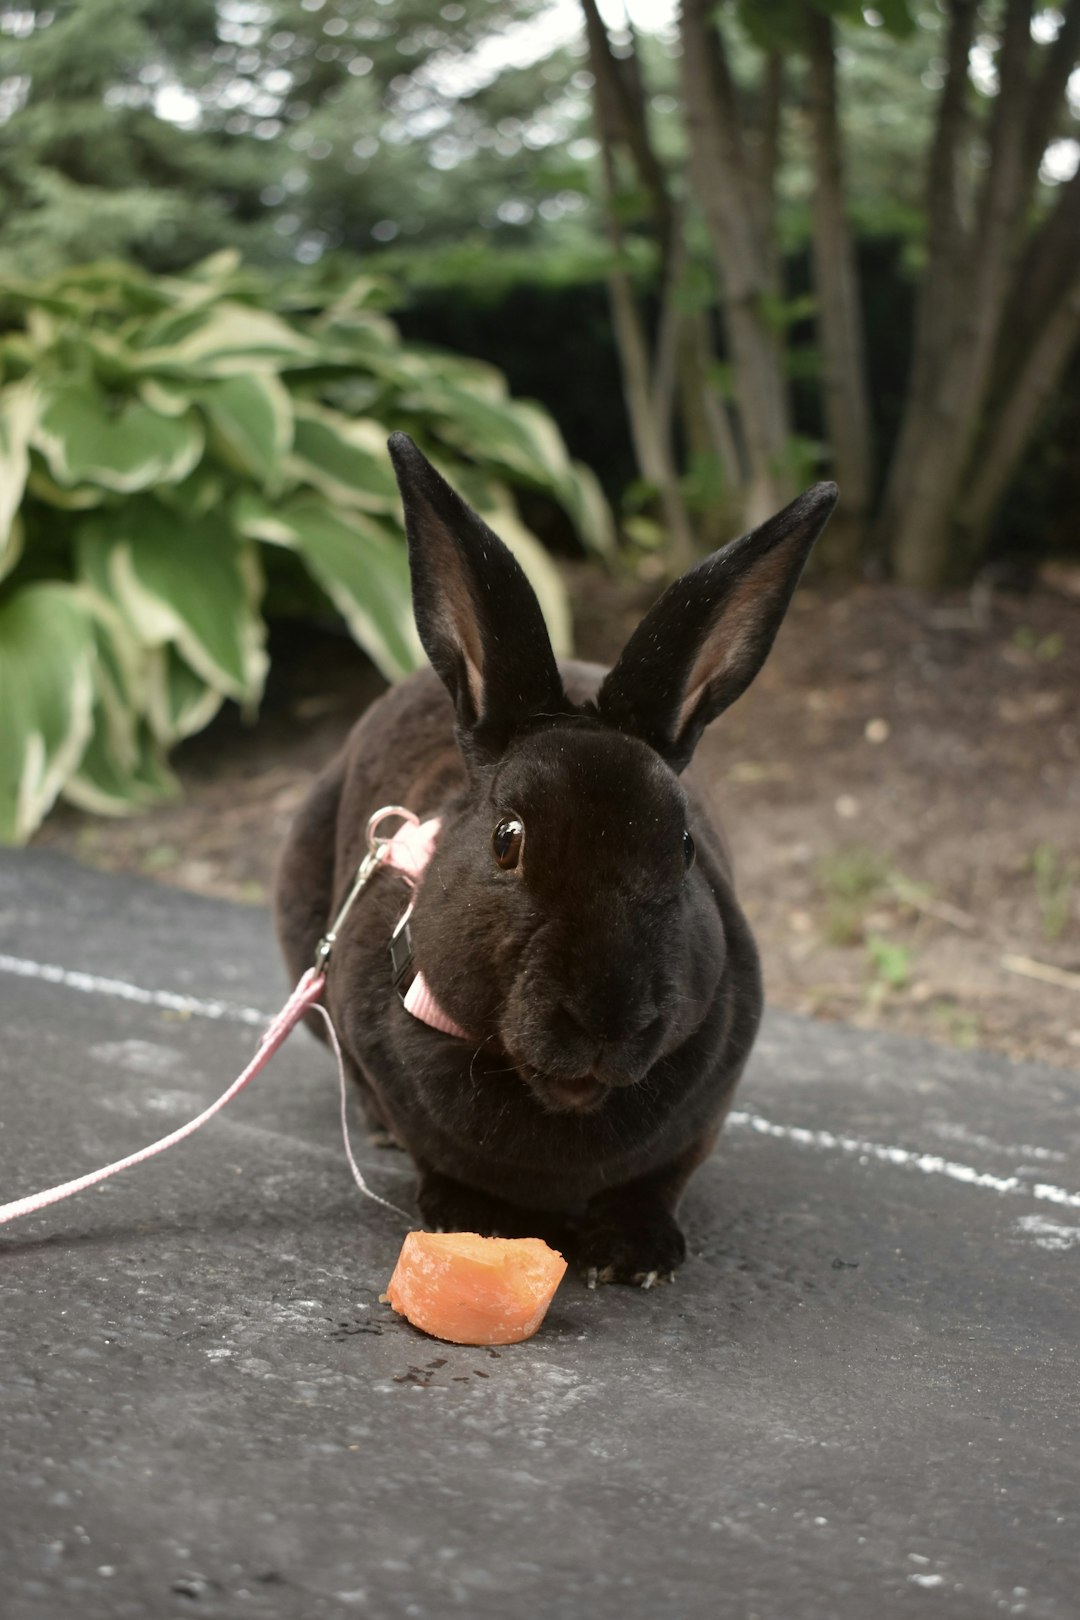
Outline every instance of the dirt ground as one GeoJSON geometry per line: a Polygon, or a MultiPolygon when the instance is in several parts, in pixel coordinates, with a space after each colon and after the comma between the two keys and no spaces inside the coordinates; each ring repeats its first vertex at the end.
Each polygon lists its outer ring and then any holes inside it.
{"type": "MultiPolygon", "coordinates": [[[[748,695],[714,726],[698,754],[715,790],[736,856],[739,892],[762,947],[769,1001],[799,1012],[1080,1067],[1080,576],[1059,570],[1028,595],[926,601],[893,586],[801,587],[769,663],[748,695]]],[[[35,839],[105,869],[140,872],[187,889],[259,904],[267,899],[277,849],[311,778],[382,683],[359,653],[338,636],[276,632],[271,680],[259,723],[247,727],[230,711],[175,756],[184,797],[127,820],[105,821],[60,807],[35,839]]],[[[627,587],[570,565],[580,653],[605,660],[614,656],[656,589],[641,582],[627,587]]]]}

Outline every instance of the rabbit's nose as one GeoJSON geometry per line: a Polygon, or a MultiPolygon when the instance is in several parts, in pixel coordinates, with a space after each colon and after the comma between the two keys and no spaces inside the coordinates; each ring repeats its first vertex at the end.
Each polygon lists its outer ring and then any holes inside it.
{"type": "Polygon", "coordinates": [[[640,1038],[661,1022],[651,996],[645,995],[637,997],[633,995],[595,1007],[585,1006],[564,998],[559,1007],[559,1012],[573,1028],[574,1033],[581,1034],[598,1043],[620,1043],[640,1038]]]}

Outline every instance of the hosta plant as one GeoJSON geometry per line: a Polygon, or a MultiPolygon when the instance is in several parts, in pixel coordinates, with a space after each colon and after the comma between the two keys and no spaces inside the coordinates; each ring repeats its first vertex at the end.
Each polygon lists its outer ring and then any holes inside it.
{"type": "Polygon", "coordinates": [[[535,405],[510,399],[500,374],[484,364],[407,346],[383,311],[386,290],[372,278],[357,279],[331,296],[265,284],[224,254],[181,277],[156,277],[124,265],[83,266],[43,283],[0,282],[0,841],[26,839],[60,794],[93,811],[121,812],[169,789],[168,750],[207,724],[226,698],[255,710],[268,666],[264,612],[268,574],[282,603],[311,602],[337,614],[388,679],[407,673],[421,656],[412,623],[398,498],[384,447],[389,431],[408,430],[516,550],[541,598],[557,643],[567,644],[568,614],[558,575],[515,509],[512,487],[542,491],[562,504],[586,546],[601,552],[611,544],[609,515],[593,478],[570,460],[552,421],[535,405]]]}

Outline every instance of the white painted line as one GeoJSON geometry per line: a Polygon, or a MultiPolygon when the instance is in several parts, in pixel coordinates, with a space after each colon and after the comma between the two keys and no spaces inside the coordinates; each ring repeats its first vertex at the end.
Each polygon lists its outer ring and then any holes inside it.
{"type": "Polygon", "coordinates": [[[0,972],[60,985],[86,993],[98,994],[183,1014],[239,1023],[262,1028],[269,1022],[272,1015],[261,1010],[219,1000],[202,999],[164,990],[151,990],[123,981],[12,956],[0,953],[0,972]]]}
{"type": "Polygon", "coordinates": [[[1023,1161],[1035,1159],[1067,1163],[1069,1155],[1061,1151],[1025,1143],[1006,1144],[981,1134],[969,1131],[962,1125],[942,1122],[933,1124],[929,1127],[933,1134],[940,1137],[1002,1156],[1006,1156],[1023,1161]]]}
{"type": "Polygon", "coordinates": [[[1057,1221],[1048,1219],[1038,1214],[1020,1217],[1015,1223],[1016,1227],[1026,1235],[1031,1236],[1040,1247],[1055,1251],[1067,1250],[1080,1244],[1080,1226],[1070,1226],[1057,1221]]]}
{"type": "MultiPolygon", "coordinates": [[[[1080,1209],[1080,1195],[1048,1183],[1034,1183],[1016,1176],[999,1176],[935,1155],[818,1130],[777,1124],[759,1115],[734,1110],[726,1116],[733,1126],[752,1129],[756,1133],[826,1151],[837,1151],[935,1175],[941,1175],[964,1184],[1006,1195],[1021,1194],[1069,1208],[1080,1209]]],[[[163,990],[151,990],[123,981],[0,953],[0,972],[176,1012],[263,1028],[273,1015],[235,1003],[197,998],[163,990]]]]}
{"type": "Polygon", "coordinates": [[[998,1176],[935,1155],[836,1134],[827,1131],[775,1124],[759,1115],[736,1111],[728,1114],[728,1121],[738,1127],[747,1127],[760,1134],[827,1151],[837,1151],[933,1175],[941,1175],[964,1184],[1006,1195],[1021,1194],[1067,1207],[1080,1209],[1080,1194],[1046,1183],[1032,1183],[1018,1176],[998,1176]]]}

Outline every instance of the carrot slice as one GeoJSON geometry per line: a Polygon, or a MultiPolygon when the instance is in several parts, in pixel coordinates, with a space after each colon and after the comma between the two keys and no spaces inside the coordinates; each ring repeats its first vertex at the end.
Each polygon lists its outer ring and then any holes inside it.
{"type": "Polygon", "coordinates": [[[384,1299],[415,1326],[437,1338],[467,1345],[502,1345],[521,1341],[536,1333],[567,1267],[565,1259],[541,1240],[485,1238],[473,1233],[435,1233],[412,1231],[406,1237],[384,1299]]]}

